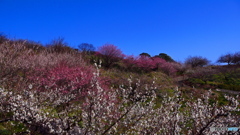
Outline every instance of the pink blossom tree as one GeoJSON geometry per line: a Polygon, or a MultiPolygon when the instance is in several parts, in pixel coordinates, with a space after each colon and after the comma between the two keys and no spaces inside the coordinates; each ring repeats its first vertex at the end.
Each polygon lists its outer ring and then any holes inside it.
{"type": "Polygon", "coordinates": [[[80,66],[75,67],[71,67],[66,64],[67,63],[63,61],[54,66],[50,68],[36,69],[35,71],[36,73],[32,76],[28,77],[32,80],[37,84],[40,90],[57,89],[58,89],[58,91],[65,93],[76,91],[83,91],[83,90],[88,88],[90,84],[91,78],[94,76],[92,75],[93,69],[90,67],[78,67],[80,66]]]}
{"type": "Polygon", "coordinates": [[[142,55],[144,56],[136,57],[130,56],[125,58],[124,61],[125,66],[126,64],[126,68],[132,69],[137,69],[141,71],[141,70],[147,72],[155,70],[159,70],[169,75],[170,75],[174,74],[177,70],[175,68],[174,64],[166,61],[166,60],[163,59],[158,57],[149,57],[142,55]]]}
{"type": "Polygon", "coordinates": [[[136,58],[132,55],[128,56],[126,56],[124,60],[123,58],[123,62],[125,67],[124,67],[127,71],[131,71],[135,68],[133,67],[136,67],[136,58]]]}
{"type": "Polygon", "coordinates": [[[98,48],[98,52],[100,53],[102,58],[103,58],[103,65],[108,68],[112,66],[114,63],[115,62],[119,61],[121,59],[125,56],[120,49],[116,48],[118,47],[112,44],[106,44],[98,48]]]}
{"type": "Polygon", "coordinates": [[[141,69],[145,71],[150,71],[156,67],[155,63],[154,62],[150,57],[145,56],[141,56],[137,58],[136,61],[136,66],[141,69]]]}

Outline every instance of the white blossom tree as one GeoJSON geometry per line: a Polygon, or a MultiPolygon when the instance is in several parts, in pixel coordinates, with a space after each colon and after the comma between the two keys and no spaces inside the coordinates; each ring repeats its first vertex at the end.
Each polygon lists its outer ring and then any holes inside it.
{"type": "Polygon", "coordinates": [[[70,92],[64,94],[55,90],[51,90],[44,92],[37,92],[30,84],[28,89],[21,91],[11,91],[0,88],[0,101],[1,105],[0,108],[1,114],[6,114],[12,112],[10,116],[1,117],[0,122],[13,121],[18,121],[25,124],[29,128],[28,132],[35,132],[43,134],[62,134],[66,133],[71,134],[167,134],[210,134],[210,127],[225,127],[239,124],[239,120],[235,116],[231,114],[231,111],[239,111],[238,106],[239,104],[236,98],[225,96],[225,97],[231,104],[219,107],[217,102],[212,104],[208,101],[212,91],[209,91],[202,95],[202,98],[188,100],[186,101],[182,96],[181,92],[176,87],[174,96],[163,95],[162,101],[159,107],[156,104],[156,88],[154,80],[151,85],[144,84],[145,88],[140,87],[141,83],[139,79],[133,88],[132,80],[135,78],[130,78],[128,87],[121,86],[117,89],[108,89],[103,87],[99,81],[99,70],[97,69],[91,81],[92,85],[91,89],[89,89],[85,97],[79,98],[79,93],[70,92]]]}

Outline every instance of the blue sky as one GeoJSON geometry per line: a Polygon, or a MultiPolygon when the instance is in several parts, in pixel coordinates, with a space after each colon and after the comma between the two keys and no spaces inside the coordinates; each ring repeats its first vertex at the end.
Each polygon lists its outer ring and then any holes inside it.
{"type": "Polygon", "coordinates": [[[240,0],[0,0],[0,31],[11,38],[20,39],[27,39],[35,41],[39,41],[44,44],[49,43],[50,41],[59,37],[64,37],[71,47],[75,47],[79,44],[84,43],[88,43],[93,44],[96,48],[106,43],[110,43],[117,46],[127,55],[137,55],[143,52],[148,53],[153,56],[162,53],[166,53],[174,59],[178,61],[183,61],[189,56],[203,56],[215,62],[219,56],[225,53],[240,51],[240,0]]]}

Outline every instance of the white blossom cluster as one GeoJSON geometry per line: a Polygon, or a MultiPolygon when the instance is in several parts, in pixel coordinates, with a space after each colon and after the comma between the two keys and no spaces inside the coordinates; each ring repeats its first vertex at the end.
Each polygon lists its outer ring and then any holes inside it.
{"type": "MultiPolygon", "coordinates": [[[[44,92],[38,92],[30,85],[28,89],[16,92],[14,91],[10,91],[0,88],[0,109],[1,113],[5,113],[12,112],[14,115],[4,118],[10,121],[20,121],[30,128],[29,133],[34,131],[43,134],[71,134],[75,135],[84,134],[88,135],[93,134],[161,134],[165,135],[172,134],[210,134],[210,127],[218,127],[239,126],[239,118],[236,116],[231,114],[232,111],[240,111],[238,108],[239,103],[237,99],[229,96],[225,96],[226,99],[230,101],[231,105],[218,106],[218,103],[210,103],[209,98],[211,94],[211,90],[204,94],[202,98],[186,100],[182,97],[181,91],[179,91],[176,87],[174,96],[163,95],[162,100],[160,105],[157,105],[157,100],[156,92],[157,88],[153,80],[153,85],[145,84],[145,88],[140,87],[141,80],[138,80],[134,87],[132,86],[133,78],[130,77],[128,87],[121,86],[116,89],[106,89],[102,87],[98,79],[100,73],[98,68],[92,79],[92,89],[88,89],[86,96],[79,99],[77,99],[79,93],[73,92],[62,94],[56,90],[51,90],[44,92]]],[[[5,121],[2,117],[0,121],[5,121]]],[[[215,134],[221,134],[216,132],[215,134]]]]}

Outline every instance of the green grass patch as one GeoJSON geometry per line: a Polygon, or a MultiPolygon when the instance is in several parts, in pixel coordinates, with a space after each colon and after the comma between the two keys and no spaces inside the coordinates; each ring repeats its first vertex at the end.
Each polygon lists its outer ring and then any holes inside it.
{"type": "Polygon", "coordinates": [[[13,121],[10,121],[2,123],[0,125],[0,135],[9,135],[23,133],[21,132],[26,132],[28,128],[22,123],[21,122],[13,121]]]}

